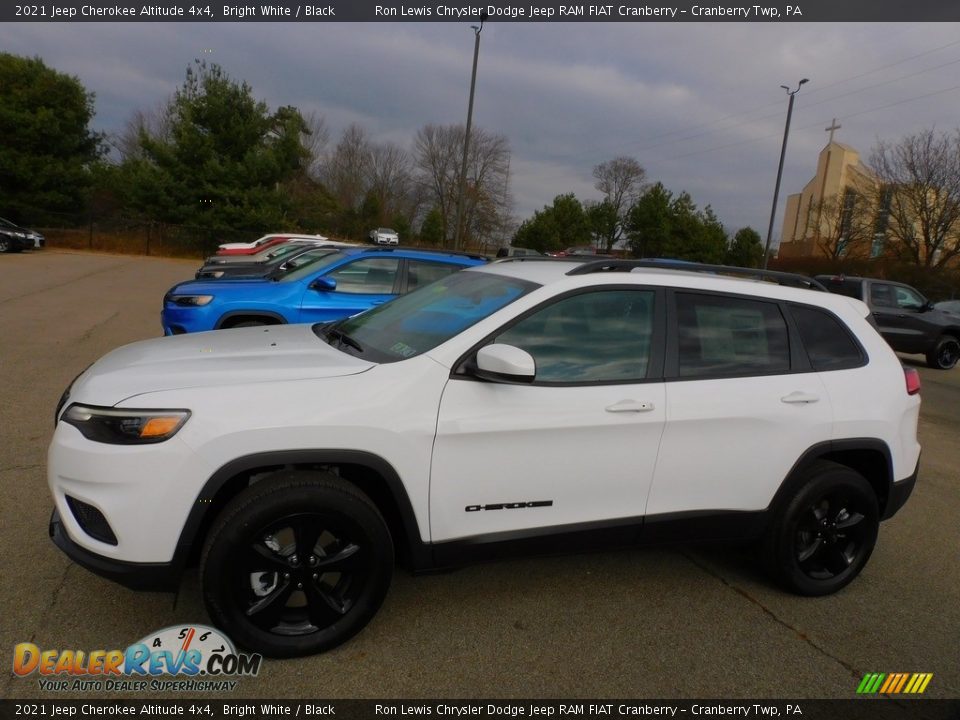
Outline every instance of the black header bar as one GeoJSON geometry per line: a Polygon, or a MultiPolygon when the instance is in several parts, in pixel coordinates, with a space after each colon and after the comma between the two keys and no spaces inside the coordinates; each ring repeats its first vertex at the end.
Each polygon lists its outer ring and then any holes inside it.
{"type": "Polygon", "coordinates": [[[897,699],[882,697],[847,700],[766,700],[762,699],[680,700],[641,699],[621,700],[602,699],[598,700],[493,700],[473,699],[443,700],[429,699],[407,700],[274,700],[201,697],[191,699],[147,700],[134,697],[112,700],[69,700],[45,699],[0,701],[0,720],[46,720],[103,718],[196,718],[200,720],[273,720],[277,718],[296,718],[310,720],[377,720],[381,718],[411,719],[421,717],[467,720],[534,718],[598,720],[633,719],[729,720],[733,718],[794,720],[956,720],[960,715],[960,700],[897,699]]]}
{"type": "Polygon", "coordinates": [[[142,2],[131,0],[40,0],[36,2],[0,2],[0,22],[434,22],[478,22],[483,15],[487,21],[502,22],[843,22],[960,22],[960,2],[952,0],[757,0],[763,4],[747,4],[742,0],[612,0],[610,4],[579,4],[554,0],[448,0],[444,3],[433,0],[271,0],[261,2],[157,0],[142,2]]]}

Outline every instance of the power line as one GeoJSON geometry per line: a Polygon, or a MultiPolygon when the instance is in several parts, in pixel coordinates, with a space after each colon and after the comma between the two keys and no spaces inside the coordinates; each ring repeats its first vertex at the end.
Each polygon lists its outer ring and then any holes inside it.
{"type": "MultiPolygon", "coordinates": [[[[741,121],[721,128],[713,127],[718,123],[748,115],[767,108],[780,105],[782,101],[778,100],[725,116],[718,119],[668,131],[622,146],[618,150],[628,147],[633,147],[633,152],[652,150],[710,134],[723,130],[729,130],[754,122],[780,117],[781,112],[755,117],[748,117],[741,121]],[[706,127],[710,129],[663,143],[651,142],[682,133],[706,127]],[[636,148],[637,143],[646,142],[650,143],[636,148]]],[[[851,76],[809,89],[804,93],[807,97],[831,88],[943,50],[960,44],[960,39],[851,76]]],[[[810,104],[805,102],[804,107],[812,107],[878,87],[912,77],[958,63],[960,58],[939,65],[924,69],[893,79],[884,81],[810,104]]],[[[598,153],[595,148],[559,157],[572,158],[598,153]]]]}
{"type": "MultiPolygon", "coordinates": [[[[844,99],[851,96],[879,87],[914,77],[929,72],[960,63],[960,57],[953,60],[890,79],[881,81],[864,87],[837,95],[812,103],[804,103],[805,109],[844,99]]],[[[641,147],[637,151],[652,150],[710,134],[724,130],[728,130],[769,119],[782,117],[782,111],[745,120],[728,126],[689,135],[663,143],[658,143],[641,147]]],[[[782,101],[776,101],[775,105],[780,105],[782,101]]],[[[840,82],[829,84],[835,86],[840,82]]],[[[849,113],[844,115],[850,117],[849,113]]],[[[804,95],[813,94],[812,92],[804,95]]]]}
{"type": "MultiPolygon", "coordinates": [[[[845,113],[842,118],[846,119],[881,110],[953,91],[960,90],[960,85],[948,88],[866,109],[853,113],[845,113]]],[[[740,141],[674,156],[668,159],[680,159],[717,151],[723,149],[749,144],[761,140],[778,137],[780,136],[780,131],[757,138],[750,138],[740,141]]],[[[797,128],[797,130],[804,130],[814,128],[820,125],[824,120],[797,128]]]]}

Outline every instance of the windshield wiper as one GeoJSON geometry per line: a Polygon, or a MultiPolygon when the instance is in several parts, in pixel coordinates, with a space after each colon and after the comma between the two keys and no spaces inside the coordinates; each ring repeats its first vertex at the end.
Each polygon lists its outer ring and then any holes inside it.
{"type": "Polygon", "coordinates": [[[325,330],[324,334],[328,340],[332,339],[337,341],[339,347],[346,345],[354,349],[359,353],[363,353],[364,349],[359,342],[337,328],[338,323],[325,330]]]}

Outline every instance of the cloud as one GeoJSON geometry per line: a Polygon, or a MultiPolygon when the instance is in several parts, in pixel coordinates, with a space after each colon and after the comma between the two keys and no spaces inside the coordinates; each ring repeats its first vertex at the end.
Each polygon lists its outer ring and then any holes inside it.
{"type": "MultiPolygon", "coordinates": [[[[700,207],[710,204],[731,231],[748,224],[765,233],[788,99],[780,86],[811,78],[796,99],[781,196],[798,191],[815,171],[816,157],[828,138],[823,130],[835,116],[843,126],[837,138],[859,149],[865,159],[877,137],[892,139],[934,125],[946,130],[955,126],[960,48],[957,24],[597,23],[489,23],[481,34],[474,123],[508,137],[513,153],[511,168],[517,215],[523,219],[564,191],[585,199],[596,197],[590,170],[599,162],[624,154],[636,157],[655,180],[676,192],[687,189],[700,207]]],[[[212,23],[95,23],[17,24],[0,28],[0,45],[11,53],[41,56],[49,65],[78,76],[97,96],[97,129],[120,130],[135,111],[153,108],[180,85],[186,67],[195,57],[217,62],[272,106],[291,105],[324,114],[334,142],[351,122],[363,125],[374,139],[409,147],[418,128],[428,123],[461,123],[465,120],[474,35],[467,23],[212,23]]]]}

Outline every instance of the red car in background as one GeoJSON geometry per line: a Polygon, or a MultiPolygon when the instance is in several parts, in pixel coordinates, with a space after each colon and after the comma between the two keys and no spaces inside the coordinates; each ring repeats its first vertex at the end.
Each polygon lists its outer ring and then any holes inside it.
{"type": "Polygon", "coordinates": [[[280,234],[269,234],[249,243],[229,243],[219,245],[216,255],[221,256],[252,255],[257,253],[265,249],[293,239],[325,240],[328,238],[318,235],[280,234]]]}

